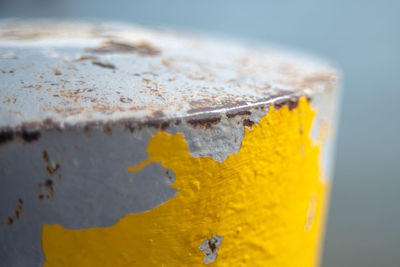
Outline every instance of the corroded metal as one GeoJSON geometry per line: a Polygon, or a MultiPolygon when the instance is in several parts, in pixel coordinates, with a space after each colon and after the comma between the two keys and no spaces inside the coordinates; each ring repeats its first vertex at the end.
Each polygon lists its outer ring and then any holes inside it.
{"type": "MultiPolygon", "coordinates": [[[[0,119],[0,200],[0,259],[7,266],[37,266],[45,261],[42,249],[42,225],[58,224],[70,229],[80,229],[111,226],[126,215],[150,210],[174,197],[179,192],[171,187],[175,179],[175,174],[158,163],[147,165],[133,178],[126,168],[140,163],[148,157],[146,149],[150,139],[161,130],[170,134],[183,133],[193,157],[207,156],[221,163],[230,155],[239,152],[246,128],[250,128],[268,113],[269,107],[295,109],[300,98],[307,98],[318,111],[311,134],[316,140],[324,126],[333,124],[337,82],[337,73],[329,64],[313,59],[257,46],[249,46],[166,30],[144,28],[133,25],[76,23],[3,21],[0,25],[0,119]]],[[[215,261],[222,237],[216,234],[203,239],[207,243],[197,244],[206,255],[205,264],[215,261]],[[218,247],[210,247],[211,240],[217,241],[218,247]]],[[[329,173],[331,158],[331,141],[326,141],[321,159],[324,171],[329,173]]]]}
{"type": "Polygon", "coordinates": [[[137,121],[162,120],[233,110],[268,103],[279,96],[294,97],[334,86],[336,81],[336,72],[327,65],[278,53],[272,50],[246,47],[226,42],[219,42],[181,34],[149,29],[124,27],[106,24],[63,24],[45,23],[41,25],[16,22],[3,22],[0,27],[2,94],[1,118],[0,127],[19,128],[53,124],[60,127],[71,125],[122,120],[137,121]]]}

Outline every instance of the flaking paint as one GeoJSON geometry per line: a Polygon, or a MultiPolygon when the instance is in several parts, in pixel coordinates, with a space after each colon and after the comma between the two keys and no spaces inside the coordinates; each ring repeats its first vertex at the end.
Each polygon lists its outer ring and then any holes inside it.
{"type": "Polygon", "coordinates": [[[149,211],[135,214],[128,214],[111,227],[71,230],[56,224],[43,226],[42,239],[43,250],[46,259],[45,266],[204,266],[204,255],[198,246],[205,240],[215,235],[224,236],[216,260],[208,265],[215,266],[313,266],[318,263],[319,241],[327,181],[321,177],[320,161],[320,144],[314,142],[310,137],[310,131],[315,112],[304,98],[299,101],[298,107],[292,110],[284,107],[276,111],[271,107],[267,115],[251,128],[246,128],[241,147],[237,153],[231,154],[224,162],[219,162],[209,157],[193,157],[189,152],[188,145],[183,135],[179,133],[172,135],[161,131],[151,138],[147,151],[150,157],[140,164],[129,168],[133,176],[148,164],[160,163],[175,174],[176,179],[172,187],[179,191],[172,199],[149,211]]]}

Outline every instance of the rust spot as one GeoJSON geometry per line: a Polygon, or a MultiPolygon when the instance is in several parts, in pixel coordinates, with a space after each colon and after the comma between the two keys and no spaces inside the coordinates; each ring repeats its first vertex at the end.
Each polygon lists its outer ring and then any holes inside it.
{"type": "Polygon", "coordinates": [[[266,111],[266,109],[270,106],[266,105],[262,105],[260,106],[256,106],[255,109],[257,110],[266,111]]]}
{"type": "Polygon", "coordinates": [[[232,118],[236,116],[248,116],[252,114],[251,112],[247,110],[242,110],[244,111],[241,111],[233,113],[228,113],[225,115],[229,118],[232,118]]]}
{"type": "Polygon", "coordinates": [[[159,130],[166,130],[170,125],[170,123],[174,123],[170,120],[154,120],[154,118],[152,117],[148,117],[149,121],[145,122],[128,122],[130,121],[123,122],[125,129],[131,132],[133,132],[136,130],[140,130],[147,127],[151,127],[156,129],[159,130]]]}
{"type": "Polygon", "coordinates": [[[221,117],[214,117],[214,118],[196,119],[191,119],[187,121],[188,123],[194,127],[209,129],[210,128],[214,125],[220,122],[221,121],[221,117]]]}
{"type": "Polygon", "coordinates": [[[35,141],[37,141],[40,137],[41,136],[40,132],[36,131],[31,131],[33,132],[25,131],[26,130],[22,131],[21,136],[24,141],[28,143],[35,141]]]}
{"type": "Polygon", "coordinates": [[[121,97],[120,100],[122,103],[131,103],[133,100],[130,98],[125,97],[121,97]]]}
{"type": "Polygon", "coordinates": [[[13,140],[14,136],[12,132],[10,131],[4,131],[0,132],[0,144],[3,144],[13,140]]]}
{"type": "Polygon", "coordinates": [[[56,69],[53,69],[53,74],[58,76],[62,74],[60,70],[56,69]]]}
{"type": "Polygon", "coordinates": [[[216,235],[210,238],[211,239],[206,239],[199,247],[199,248],[205,255],[204,263],[207,264],[211,263],[215,261],[218,255],[217,253],[222,242],[223,237],[216,234],[216,235]]]}
{"type": "Polygon", "coordinates": [[[48,194],[46,197],[49,199],[49,198],[53,199],[54,195],[54,186],[53,186],[54,184],[52,180],[51,179],[47,179],[45,182],[45,189],[47,190],[48,194]]]}
{"type": "Polygon", "coordinates": [[[97,61],[92,61],[91,63],[94,65],[101,66],[99,67],[111,69],[116,69],[115,65],[111,64],[112,63],[108,63],[97,61]]]}
{"type": "Polygon", "coordinates": [[[99,58],[95,56],[81,56],[75,60],[79,61],[92,60],[96,60],[99,58]]]}
{"type": "Polygon", "coordinates": [[[149,122],[144,125],[146,125],[150,127],[153,127],[157,129],[165,130],[169,127],[169,123],[168,121],[160,122],[154,121],[156,122],[149,122]]]}
{"type": "Polygon", "coordinates": [[[126,130],[127,130],[132,133],[134,132],[136,128],[135,125],[127,123],[124,124],[126,130]]]}
{"type": "Polygon", "coordinates": [[[47,162],[49,161],[49,157],[47,152],[45,149],[43,152],[43,157],[46,163],[47,162]]]}
{"type": "MultiPolygon", "coordinates": [[[[45,197],[48,199],[53,199],[54,195],[54,183],[52,179],[46,179],[44,183],[40,183],[38,184],[39,190],[39,196],[38,196],[40,200],[44,199],[45,197]],[[47,192],[43,192],[43,187],[44,189],[47,192]]],[[[55,163],[50,160],[49,155],[45,149],[43,152],[43,158],[45,162],[45,167],[48,173],[53,176],[60,168],[59,164],[55,163]]],[[[61,174],[59,174],[57,178],[61,179],[61,174]]]]}
{"type": "Polygon", "coordinates": [[[43,121],[43,126],[46,126],[46,128],[52,128],[59,129],[59,127],[55,125],[54,121],[50,118],[48,118],[43,121]]]}
{"type": "Polygon", "coordinates": [[[47,179],[45,182],[45,186],[48,187],[52,187],[53,185],[53,181],[51,179],[47,179]]]}
{"type": "Polygon", "coordinates": [[[295,109],[298,105],[298,100],[294,101],[289,101],[288,104],[289,109],[291,110],[295,109]]]}
{"type": "Polygon", "coordinates": [[[213,253],[215,252],[217,248],[216,243],[217,243],[216,240],[211,240],[211,238],[208,242],[209,248],[210,248],[212,253],[213,253]]]}
{"type": "Polygon", "coordinates": [[[251,119],[246,119],[244,120],[243,121],[243,126],[246,126],[251,128],[254,123],[254,121],[249,120],[251,119]]]}
{"type": "Polygon", "coordinates": [[[48,173],[52,175],[53,174],[60,168],[59,164],[52,162],[50,162],[50,159],[48,154],[46,150],[44,150],[43,153],[43,158],[45,162],[45,166],[48,173]]]}
{"type": "Polygon", "coordinates": [[[22,212],[23,204],[23,200],[20,198],[18,198],[18,204],[16,208],[15,209],[13,214],[7,217],[6,221],[8,225],[10,225],[14,223],[14,222],[19,220],[21,212],[22,212]]]}
{"type": "Polygon", "coordinates": [[[149,44],[150,43],[143,42],[136,44],[125,43],[111,40],[104,42],[99,48],[89,49],[84,50],[88,52],[101,53],[136,53],[142,56],[154,56],[159,54],[160,50],[149,44]]]}
{"type": "Polygon", "coordinates": [[[84,133],[88,135],[90,134],[90,129],[88,125],[85,125],[83,128],[84,133]]]}
{"type": "Polygon", "coordinates": [[[111,136],[112,134],[112,129],[110,125],[105,125],[103,128],[103,132],[108,135],[111,136]]]}
{"type": "Polygon", "coordinates": [[[285,106],[288,106],[289,110],[292,110],[298,106],[299,97],[294,98],[286,99],[285,99],[277,101],[274,104],[274,108],[277,110],[285,106]]]}
{"type": "Polygon", "coordinates": [[[166,170],[166,172],[165,172],[168,178],[172,183],[173,179],[173,178],[169,171],[170,170],[166,170]]]}

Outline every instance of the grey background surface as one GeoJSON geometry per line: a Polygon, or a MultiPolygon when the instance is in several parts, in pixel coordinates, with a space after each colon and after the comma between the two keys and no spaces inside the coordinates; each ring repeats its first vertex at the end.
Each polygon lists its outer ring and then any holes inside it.
{"type": "Polygon", "coordinates": [[[339,129],[337,155],[332,196],[323,262],[323,267],[350,266],[400,266],[400,206],[400,120],[398,114],[400,95],[400,86],[398,80],[400,73],[400,1],[392,0],[340,0],[332,1],[310,0],[251,0],[247,1],[219,0],[188,1],[182,0],[115,1],[97,0],[0,0],[0,17],[24,17],[91,18],[137,22],[146,24],[174,26],[264,42],[279,43],[327,58],[341,67],[344,74],[342,101],[339,129]]]}

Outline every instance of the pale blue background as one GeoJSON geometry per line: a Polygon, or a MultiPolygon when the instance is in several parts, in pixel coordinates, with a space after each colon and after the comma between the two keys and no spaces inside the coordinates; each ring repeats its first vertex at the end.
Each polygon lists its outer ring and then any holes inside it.
{"type": "Polygon", "coordinates": [[[338,0],[334,1],[312,0],[287,0],[251,1],[215,0],[189,1],[180,0],[160,1],[52,0],[0,0],[0,17],[64,17],[113,19],[160,25],[171,25],[261,41],[272,41],[299,48],[332,60],[341,67],[345,75],[335,176],[323,264],[324,267],[369,266],[400,266],[400,120],[398,115],[400,104],[400,1],[390,0],[338,0]]]}

